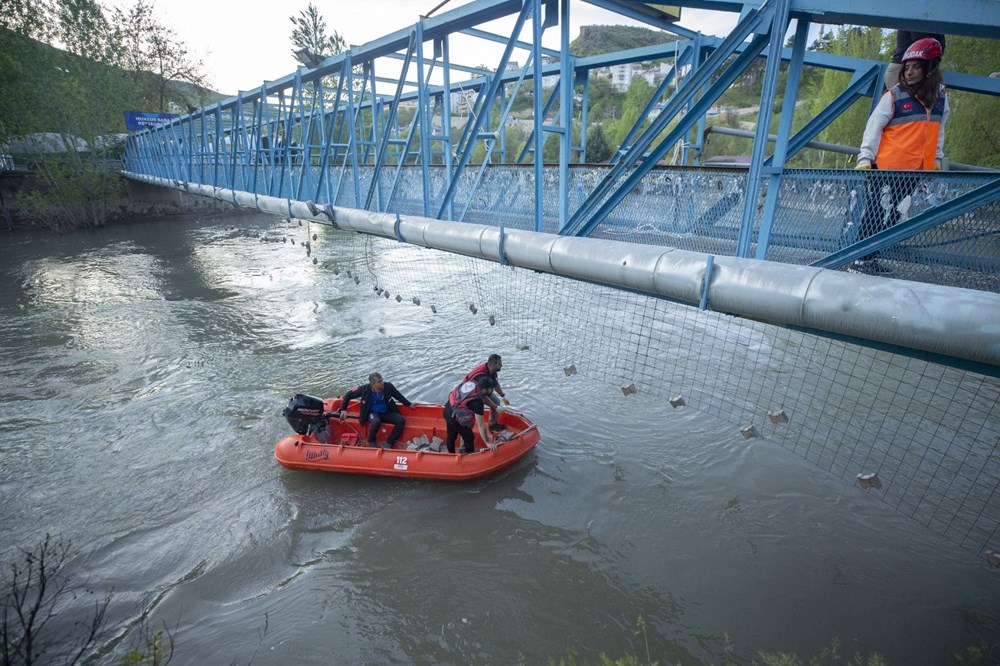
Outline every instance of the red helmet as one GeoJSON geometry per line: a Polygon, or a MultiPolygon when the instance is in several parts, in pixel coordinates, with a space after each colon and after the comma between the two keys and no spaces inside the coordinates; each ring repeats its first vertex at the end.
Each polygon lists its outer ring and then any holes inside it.
{"type": "Polygon", "coordinates": [[[943,51],[940,42],[933,38],[921,38],[908,47],[903,56],[902,63],[912,60],[924,60],[931,61],[942,58],[943,51]]]}

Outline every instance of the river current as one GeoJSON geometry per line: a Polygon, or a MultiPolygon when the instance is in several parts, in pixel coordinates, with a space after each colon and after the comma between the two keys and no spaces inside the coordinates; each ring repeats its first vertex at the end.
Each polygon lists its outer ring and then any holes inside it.
{"type": "MultiPolygon", "coordinates": [[[[380,298],[330,269],[360,248],[357,236],[326,230],[305,255],[305,232],[273,216],[237,213],[211,218],[150,219],[96,231],[65,234],[7,233],[0,241],[0,531],[5,565],[49,534],[74,545],[67,573],[93,591],[113,591],[99,661],[111,663],[126,648],[144,607],[152,626],[170,628],[176,664],[542,664],[574,654],[586,661],[629,653],[663,663],[748,663],[762,652],[794,652],[804,660],[838,641],[841,655],[880,653],[891,664],[943,664],[974,646],[1000,661],[1000,574],[981,559],[766,439],[746,441],[733,426],[690,409],[671,410],[641,394],[629,396],[593,378],[552,373],[553,360],[504,338],[501,327],[470,326],[468,318],[380,298]],[[462,374],[495,351],[505,356],[501,379],[511,401],[541,427],[540,446],[515,467],[488,479],[461,484],[285,471],[273,459],[273,443],[290,431],[280,411],[294,393],[336,396],[378,370],[413,401],[441,403],[462,374]]],[[[68,598],[55,623],[66,629],[92,606],[93,597],[68,598]]]]}

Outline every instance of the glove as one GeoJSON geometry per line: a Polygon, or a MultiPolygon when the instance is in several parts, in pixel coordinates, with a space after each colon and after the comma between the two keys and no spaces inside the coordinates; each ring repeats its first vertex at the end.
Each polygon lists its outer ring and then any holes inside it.
{"type": "Polygon", "coordinates": [[[504,397],[502,400],[503,404],[506,406],[510,406],[510,401],[504,397]]]}
{"type": "Polygon", "coordinates": [[[871,164],[869,163],[860,163],[854,168],[857,170],[870,170],[871,168],[871,164]]]}

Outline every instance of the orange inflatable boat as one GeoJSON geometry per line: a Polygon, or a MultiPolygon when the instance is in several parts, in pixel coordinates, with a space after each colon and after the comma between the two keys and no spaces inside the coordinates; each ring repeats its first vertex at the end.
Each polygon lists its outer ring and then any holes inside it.
{"type": "MultiPolygon", "coordinates": [[[[446,428],[441,405],[413,403],[411,407],[397,406],[406,419],[406,426],[392,449],[365,446],[366,435],[358,421],[359,402],[353,401],[349,406],[347,419],[341,421],[337,416],[341,401],[340,397],[323,400],[297,394],[285,411],[286,418],[297,433],[277,441],[274,458],[285,468],[291,469],[457,481],[466,481],[490,475],[511,466],[533,449],[540,439],[538,428],[519,412],[504,411],[498,415],[498,422],[507,427],[496,437],[497,450],[492,450],[475,434],[475,450],[472,454],[448,453],[443,444],[446,428]]],[[[385,424],[375,440],[383,444],[392,426],[385,424]]],[[[456,443],[456,450],[461,449],[461,436],[456,443]]]]}

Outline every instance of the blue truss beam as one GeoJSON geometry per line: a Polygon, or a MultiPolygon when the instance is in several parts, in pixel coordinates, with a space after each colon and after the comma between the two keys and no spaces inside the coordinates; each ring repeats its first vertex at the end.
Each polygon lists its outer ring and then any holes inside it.
{"type": "MultiPolygon", "coordinates": [[[[400,99],[405,81],[412,59],[414,49],[422,50],[422,44],[418,39],[418,30],[414,30],[409,44],[395,95],[390,106],[388,118],[386,122],[387,127],[380,142],[374,166],[373,176],[365,202],[365,209],[370,208],[374,196],[379,187],[380,170],[384,162],[391,134],[388,130],[388,125],[395,125],[400,99]]],[[[421,78],[423,74],[423,63],[419,64],[421,78]]]]}
{"type": "MultiPolygon", "coordinates": [[[[694,98],[696,93],[709,82],[710,76],[723,65],[724,61],[737,51],[737,46],[763,22],[770,17],[770,8],[750,11],[710,57],[704,67],[693,73],[643,135],[608,173],[580,206],[560,233],[566,235],[589,235],[611,210],[624,197],[628,190],[622,191],[624,186],[615,187],[615,183],[627,170],[640,161],[647,148],[669,121],[680,115],[680,110],[694,98]]],[[[659,155],[650,162],[650,154],[632,175],[640,174],[639,179],[658,161],[659,155]]],[[[690,112],[677,127],[685,127],[680,136],[692,126],[690,112]]],[[[742,64],[741,71],[752,58],[746,57],[746,52],[736,60],[742,64]]],[[[757,53],[765,45],[755,40],[757,53]]],[[[730,82],[737,77],[730,66],[730,82]]],[[[716,98],[729,84],[717,91],[716,98]]],[[[720,88],[718,82],[712,86],[713,90],[720,88]]],[[[676,128],[669,136],[677,134],[676,128]]],[[[636,180],[629,177],[626,182],[636,180]]],[[[702,101],[708,98],[707,93],[702,101]]]]}
{"type": "Polygon", "coordinates": [[[776,0],[770,31],[770,35],[776,35],[778,39],[771,39],[768,45],[768,55],[759,107],[765,113],[759,113],[747,181],[747,194],[745,198],[737,247],[737,256],[744,257],[748,256],[752,238],[758,198],[750,195],[760,191],[762,180],[761,170],[768,145],[767,140],[771,115],[769,111],[773,106],[780,65],[781,38],[786,32],[789,20],[788,11],[790,0],[776,0]]]}
{"type": "MultiPolygon", "coordinates": [[[[461,31],[464,34],[472,36],[502,44],[506,44],[509,38],[483,30],[474,28],[468,28],[461,31]]],[[[562,51],[547,48],[543,48],[539,50],[544,55],[559,59],[562,55],[562,51]]],[[[519,40],[515,40],[515,47],[525,50],[532,50],[533,47],[531,43],[519,40]]]]}
{"type": "Polygon", "coordinates": [[[622,2],[614,0],[584,0],[589,4],[607,9],[621,15],[642,21],[653,27],[659,28],[679,35],[688,39],[693,39],[698,33],[678,25],[672,21],[662,19],[636,9],[631,2],[622,2]]]}
{"type": "MultiPolygon", "coordinates": [[[[453,199],[463,171],[471,158],[472,153],[471,146],[467,141],[466,146],[460,146],[461,152],[458,163],[455,167],[454,173],[450,175],[450,180],[437,215],[440,218],[453,199]]],[[[506,46],[497,68],[501,73],[505,70],[514,48],[514,43],[521,31],[532,7],[531,0],[528,0],[521,9],[512,32],[511,39],[506,46]]],[[[481,111],[492,103],[501,83],[501,77],[497,76],[492,79],[487,91],[480,90],[480,97],[483,101],[481,111]]],[[[470,141],[478,136],[485,118],[485,113],[479,112],[474,115],[474,119],[468,130],[470,141]]]]}
{"type": "MultiPolygon", "coordinates": [[[[791,0],[789,11],[791,18],[802,18],[812,23],[858,25],[872,26],[890,29],[902,29],[990,38],[995,38],[1000,32],[1000,13],[995,0],[938,0],[933,8],[887,0],[791,0]],[[945,9],[938,12],[932,9],[945,9]]],[[[669,4],[683,7],[716,11],[742,13],[756,6],[754,1],[742,2],[738,0],[670,0],[669,4]]]]}
{"type": "MultiPolygon", "coordinates": [[[[779,195],[795,104],[801,79],[802,65],[809,29],[809,22],[798,20],[794,39],[793,56],[788,72],[782,110],[780,117],[778,134],[774,153],[764,165],[768,181],[768,187],[761,221],[756,258],[765,260],[779,195]],[[773,169],[768,168],[773,164],[773,169]]],[[[759,132],[756,140],[764,142],[766,137],[761,138],[759,132]]]]}

